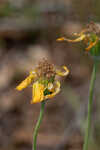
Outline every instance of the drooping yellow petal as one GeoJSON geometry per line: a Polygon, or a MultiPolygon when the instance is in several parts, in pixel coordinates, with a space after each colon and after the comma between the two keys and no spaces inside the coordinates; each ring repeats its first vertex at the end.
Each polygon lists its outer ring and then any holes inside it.
{"type": "Polygon", "coordinates": [[[69,71],[67,67],[65,66],[61,67],[66,71],[64,72],[63,72],[60,70],[56,70],[56,74],[60,76],[64,76],[68,75],[69,71]]]}
{"type": "Polygon", "coordinates": [[[91,42],[87,48],[86,47],[86,51],[89,51],[92,47],[96,45],[99,39],[97,38],[95,42],[91,42]]]}
{"type": "Polygon", "coordinates": [[[67,39],[63,37],[60,38],[59,38],[55,41],[65,41],[67,39]]]}
{"type": "Polygon", "coordinates": [[[34,72],[30,72],[30,75],[17,86],[16,89],[19,91],[23,90],[25,88],[33,82],[36,77],[36,73],[34,72]]]}
{"type": "Polygon", "coordinates": [[[32,93],[33,95],[32,99],[31,104],[33,103],[37,103],[43,101],[44,99],[44,89],[45,89],[43,84],[40,84],[38,81],[33,84],[33,89],[32,93]]]}
{"type": "Polygon", "coordinates": [[[80,33],[74,33],[79,36],[80,36],[86,33],[87,31],[87,29],[83,29],[80,33]]]}
{"type": "Polygon", "coordinates": [[[71,42],[75,43],[73,42],[79,42],[85,39],[86,36],[83,34],[81,36],[73,40],[67,39],[66,37],[66,41],[71,42]]]}
{"type": "Polygon", "coordinates": [[[58,81],[56,81],[56,83],[53,93],[45,96],[44,99],[47,99],[52,98],[60,92],[60,82],[58,81]]]}
{"type": "Polygon", "coordinates": [[[64,37],[58,38],[57,41],[61,41],[74,42],[72,43],[77,42],[84,40],[86,36],[85,34],[81,34],[79,37],[73,40],[68,39],[64,37]]]}

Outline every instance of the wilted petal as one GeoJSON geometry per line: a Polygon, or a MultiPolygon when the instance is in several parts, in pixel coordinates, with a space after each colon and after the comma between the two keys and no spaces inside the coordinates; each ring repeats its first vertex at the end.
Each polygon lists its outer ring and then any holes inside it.
{"type": "Polygon", "coordinates": [[[71,42],[79,42],[85,39],[86,36],[84,34],[79,37],[73,40],[67,39],[66,40],[66,41],[71,42]]]}
{"type": "Polygon", "coordinates": [[[59,38],[55,41],[65,41],[67,39],[63,37],[60,38],[59,38]]]}
{"type": "Polygon", "coordinates": [[[44,98],[47,99],[52,98],[60,92],[60,82],[58,81],[56,81],[56,83],[53,93],[45,96],[44,98]]]}
{"type": "Polygon", "coordinates": [[[80,35],[86,34],[87,30],[88,29],[83,29],[83,31],[82,29],[80,33],[77,33],[77,35],[82,36],[80,35]]]}
{"type": "Polygon", "coordinates": [[[31,104],[33,103],[37,103],[43,101],[44,99],[44,85],[39,83],[38,81],[33,84],[33,89],[32,93],[33,95],[32,99],[31,104]]]}
{"type": "Polygon", "coordinates": [[[95,42],[91,42],[87,48],[86,47],[86,51],[89,51],[92,47],[96,45],[99,39],[97,38],[95,42]]]}
{"type": "Polygon", "coordinates": [[[66,71],[62,72],[61,70],[56,70],[56,74],[60,76],[64,76],[68,75],[69,71],[67,67],[65,66],[61,67],[66,71]]]}
{"type": "Polygon", "coordinates": [[[83,34],[81,35],[77,38],[73,40],[68,39],[63,37],[62,38],[58,38],[57,41],[61,41],[74,42],[72,43],[77,42],[84,40],[86,36],[87,35],[83,34]]]}
{"type": "Polygon", "coordinates": [[[29,76],[19,84],[16,88],[19,92],[20,91],[22,90],[32,83],[36,77],[36,73],[31,72],[29,76]]]}

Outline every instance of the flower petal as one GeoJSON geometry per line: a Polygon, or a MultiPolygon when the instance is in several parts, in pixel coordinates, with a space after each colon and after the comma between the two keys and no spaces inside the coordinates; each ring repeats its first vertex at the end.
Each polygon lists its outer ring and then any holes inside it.
{"type": "Polygon", "coordinates": [[[83,29],[83,31],[82,29],[80,33],[74,33],[74,35],[79,36],[80,36],[86,33],[87,31],[87,29],[83,29]]]}
{"type": "Polygon", "coordinates": [[[43,101],[44,99],[44,89],[45,89],[43,84],[40,84],[38,81],[34,83],[33,86],[33,93],[32,91],[33,96],[31,101],[31,105],[33,103],[37,103],[43,101]]]}
{"type": "Polygon", "coordinates": [[[57,41],[61,41],[74,42],[72,43],[77,42],[84,40],[86,36],[85,34],[81,34],[79,37],[73,40],[68,39],[64,37],[58,38],[57,41]]]}
{"type": "Polygon", "coordinates": [[[87,48],[86,47],[86,51],[89,51],[92,47],[96,45],[99,39],[98,38],[94,41],[96,42],[91,42],[87,48]]]}
{"type": "Polygon", "coordinates": [[[19,91],[23,90],[25,88],[33,82],[36,77],[37,76],[35,72],[33,73],[34,72],[30,72],[30,75],[17,86],[16,89],[19,91]]]}
{"type": "Polygon", "coordinates": [[[62,70],[56,70],[56,74],[60,76],[64,76],[68,75],[69,71],[67,67],[65,66],[63,66],[63,69],[66,71],[64,72],[60,71],[62,70]]]}
{"type": "Polygon", "coordinates": [[[58,81],[56,81],[56,84],[54,90],[52,94],[48,95],[47,95],[43,98],[46,99],[52,98],[60,92],[60,82],[58,81]]]}
{"type": "Polygon", "coordinates": [[[67,39],[63,37],[60,38],[59,38],[55,41],[65,41],[67,39]]]}

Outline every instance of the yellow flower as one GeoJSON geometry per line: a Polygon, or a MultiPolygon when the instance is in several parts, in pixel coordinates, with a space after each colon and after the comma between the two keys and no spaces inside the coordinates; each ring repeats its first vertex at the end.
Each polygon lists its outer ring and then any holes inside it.
{"type": "MultiPolygon", "coordinates": [[[[77,42],[84,41],[87,46],[86,51],[88,51],[92,50],[93,46],[94,48],[95,46],[99,41],[100,43],[100,40],[98,36],[98,33],[100,33],[100,29],[99,28],[95,23],[91,22],[92,23],[88,24],[86,28],[84,29],[79,33],[74,33],[74,36],[78,37],[75,39],[71,39],[73,40],[64,37],[58,38],[57,41],[62,41],[73,42],[73,43],[77,42]]],[[[92,54],[96,55],[96,53],[92,52],[92,54]]]]}
{"type": "Polygon", "coordinates": [[[53,64],[50,63],[45,59],[44,58],[34,70],[30,72],[29,76],[19,84],[19,85],[15,88],[19,91],[23,90],[25,88],[31,84],[32,84],[32,97],[31,104],[34,103],[36,103],[44,101],[44,100],[52,98],[60,92],[60,82],[55,79],[56,75],[61,76],[67,76],[69,72],[69,71],[66,66],[63,66],[64,71],[60,70],[61,69],[56,69],[53,64]]]}

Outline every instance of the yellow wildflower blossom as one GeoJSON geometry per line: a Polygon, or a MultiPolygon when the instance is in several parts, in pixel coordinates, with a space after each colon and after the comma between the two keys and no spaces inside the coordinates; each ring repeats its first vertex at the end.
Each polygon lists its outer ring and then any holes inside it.
{"type": "Polygon", "coordinates": [[[39,62],[38,66],[32,71],[30,73],[28,77],[19,84],[16,88],[19,92],[20,91],[22,90],[31,84],[33,85],[32,88],[33,86],[32,94],[32,98],[31,103],[36,103],[41,102],[47,99],[52,98],[60,92],[60,82],[55,79],[56,75],[61,76],[67,76],[69,72],[69,71],[66,66],[63,66],[64,71],[60,70],[61,69],[56,69],[54,65],[50,63],[45,59],[43,59],[43,60],[39,62]]]}
{"type": "Polygon", "coordinates": [[[91,24],[88,24],[86,28],[84,29],[79,33],[74,33],[74,36],[78,37],[75,39],[69,39],[65,37],[58,38],[57,41],[62,41],[73,42],[73,43],[77,42],[84,41],[87,46],[86,51],[90,51],[91,49],[91,54],[95,56],[99,56],[97,55],[100,54],[100,49],[96,47],[97,44],[100,45],[100,40],[98,35],[100,34],[100,28],[97,26],[98,25],[93,22],[89,23],[91,24]]]}

